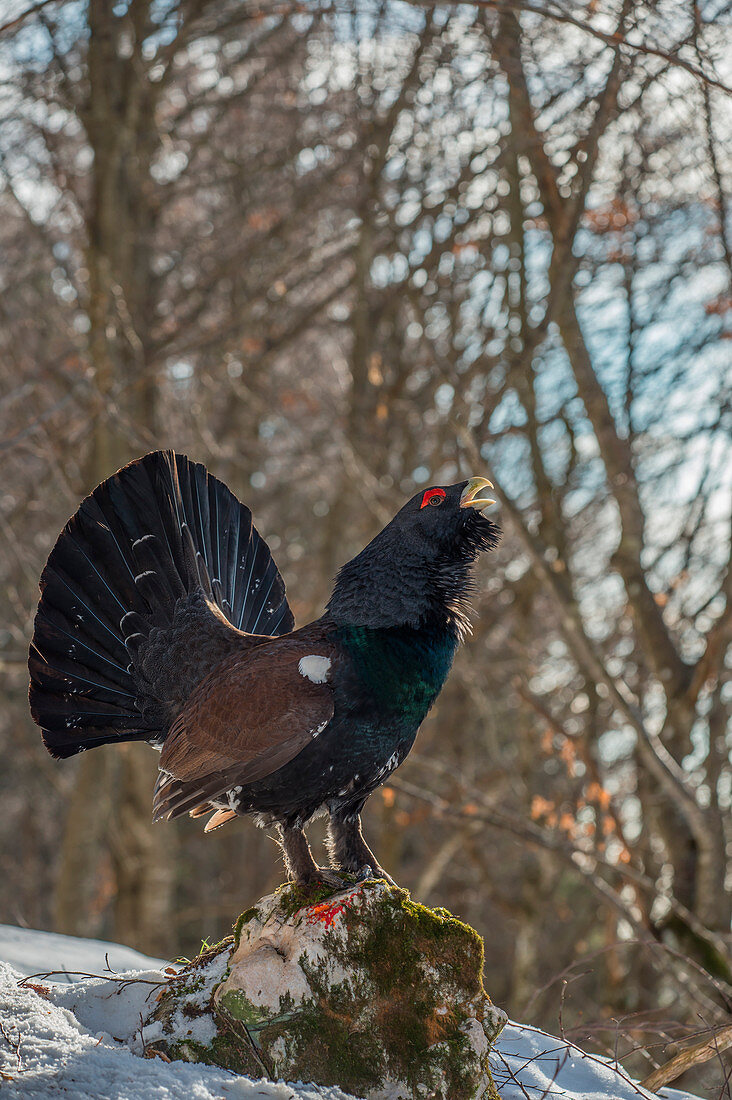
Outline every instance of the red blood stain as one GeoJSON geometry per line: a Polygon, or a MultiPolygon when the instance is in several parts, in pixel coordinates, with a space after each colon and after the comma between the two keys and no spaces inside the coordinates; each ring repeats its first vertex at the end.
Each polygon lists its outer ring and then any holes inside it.
{"type": "Polygon", "coordinates": [[[335,903],[323,902],[308,909],[307,919],[309,924],[320,922],[325,924],[326,929],[329,929],[337,917],[346,911],[353,899],[352,897],[335,903]]]}

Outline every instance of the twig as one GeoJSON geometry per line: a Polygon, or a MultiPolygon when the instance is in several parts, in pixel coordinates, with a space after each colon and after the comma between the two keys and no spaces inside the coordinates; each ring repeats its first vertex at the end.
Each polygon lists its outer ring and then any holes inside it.
{"type": "Polygon", "coordinates": [[[17,1065],[18,1071],[22,1071],[22,1062],[20,1053],[20,1049],[22,1041],[22,1034],[18,1029],[17,1040],[12,1039],[2,1022],[0,1022],[0,1032],[16,1055],[17,1065]]]}
{"type": "Polygon", "coordinates": [[[653,1071],[641,1082],[642,1086],[652,1092],[656,1092],[663,1086],[675,1080],[687,1070],[696,1065],[702,1064],[718,1056],[732,1046],[732,1025],[728,1025],[712,1032],[712,1037],[682,1051],[663,1065],[653,1071]]]}
{"type": "Polygon", "coordinates": [[[30,984],[32,979],[48,979],[58,975],[66,977],[73,975],[83,978],[98,979],[118,983],[120,987],[116,992],[121,992],[130,984],[147,984],[155,987],[168,984],[168,980],[172,980],[173,976],[163,981],[158,981],[136,977],[117,977],[106,974],[98,974],[76,971],[63,970],[59,971],[40,972],[28,975],[17,982],[19,988],[30,984]]]}
{"type": "MultiPolygon", "coordinates": [[[[543,5],[526,0],[468,0],[474,7],[499,11],[509,9],[517,13],[528,12],[556,22],[568,24],[581,30],[608,46],[625,48],[635,53],[660,58],[668,64],[683,69],[706,85],[714,87],[728,94],[732,94],[732,88],[720,79],[707,73],[703,69],[680,57],[675,50],[666,50],[645,40],[638,42],[632,42],[616,33],[605,32],[565,10],[556,4],[543,5]]],[[[413,5],[429,9],[438,0],[409,0],[413,5]]]]}
{"type": "Polygon", "coordinates": [[[31,16],[39,13],[44,8],[57,0],[40,0],[30,8],[11,19],[4,24],[0,26],[0,35],[22,24],[25,20],[31,16]]]}

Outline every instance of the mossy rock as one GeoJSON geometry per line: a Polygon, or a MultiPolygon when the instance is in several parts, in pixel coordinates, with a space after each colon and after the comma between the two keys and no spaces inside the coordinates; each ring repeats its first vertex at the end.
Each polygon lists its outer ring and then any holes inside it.
{"type": "Polygon", "coordinates": [[[432,910],[413,903],[406,892],[379,882],[368,882],[337,892],[325,890],[315,897],[289,886],[264,899],[238,919],[234,938],[207,950],[172,981],[154,1013],[161,1034],[155,1045],[171,1057],[216,1064],[251,1076],[332,1085],[369,1100],[498,1100],[487,1066],[488,1049],[504,1025],[506,1016],[492,1005],[482,985],[483,945],[478,933],[443,910],[432,910]]]}

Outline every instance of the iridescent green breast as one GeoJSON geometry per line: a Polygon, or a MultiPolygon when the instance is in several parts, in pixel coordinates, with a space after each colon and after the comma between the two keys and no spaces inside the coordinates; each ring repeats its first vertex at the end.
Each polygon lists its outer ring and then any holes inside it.
{"type": "Polygon", "coordinates": [[[338,639],[351,660],[352,666],[362,689],[380,709],[398,713],[409,721],[420,723],[439,693],[448,675],[457,646],[457,639],[453,631],[448,628],[430,630],[406,628],[376,629],[349,625],[338,627],[338,639]]]}

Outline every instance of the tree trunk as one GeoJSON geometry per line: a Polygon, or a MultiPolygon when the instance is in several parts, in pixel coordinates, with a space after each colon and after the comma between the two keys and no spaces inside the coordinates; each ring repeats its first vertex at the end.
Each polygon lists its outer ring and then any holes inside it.
{"type": "MultiPolygon", "coordinates": [[[[125,23],[103,0],[91,0],[89,9],[88,102],[82,116],[94,158],[87,232],[89,355],[96,389],[92,399],[93,448],[89,463],[91,487],[135,456],[137,445],[124,430],[125,419],[144,439],[154,436],[156,387],[152,363],[147,359],[154,306],[150,253],[155,216],[150,169],[158,139],[154,116],[155,86],[149,80],[140,47],[149,21],[149,4],[137,4],[125,23]],[[132,21],[132,50],[122,36],[130,35],[132,21]]],[[[168,917],[171,911],[175,861],[170,849],[175,845],[175,827],[167,826],[163,848],[160,833],[151,826],[151,802],[156,760],[146,745],[137,743],[105,749],[106,761],[82,763],[64,841],[56,913],[65,930],[74,931],[90,919],[83,900],[103,852],[109,853],[114,877],[113,936],[145,951],[164,951],[169,941],[168,917]],[[97,790],[104,786],[109,792],[109,812],[97,812],[97,790]]]]}
{"type": "Polygon", "coordinates": [[[109,840],[116,887],[114,906],[114,934],[116,939],[152,954],[165,954],[172,945],[169,922],[172,909],[175,857],[175,830],[169,825],[153,826],[151,820],[151,797],[156,769],[151,750],[144,743],[126,743],[115,749],[116,793],[114,800],[109,840]]]}
{"type": "Polygon", "coordinates": [[[61,850],[60,868],[54,892],[54,927],[59,933],[92,937],[104,934],[103,913],[105,889],[100,873],[106,848],[105,834],[111,808],[110,758],[107,753],[94,752],[82,755],[64,829],[61,850]]]}

